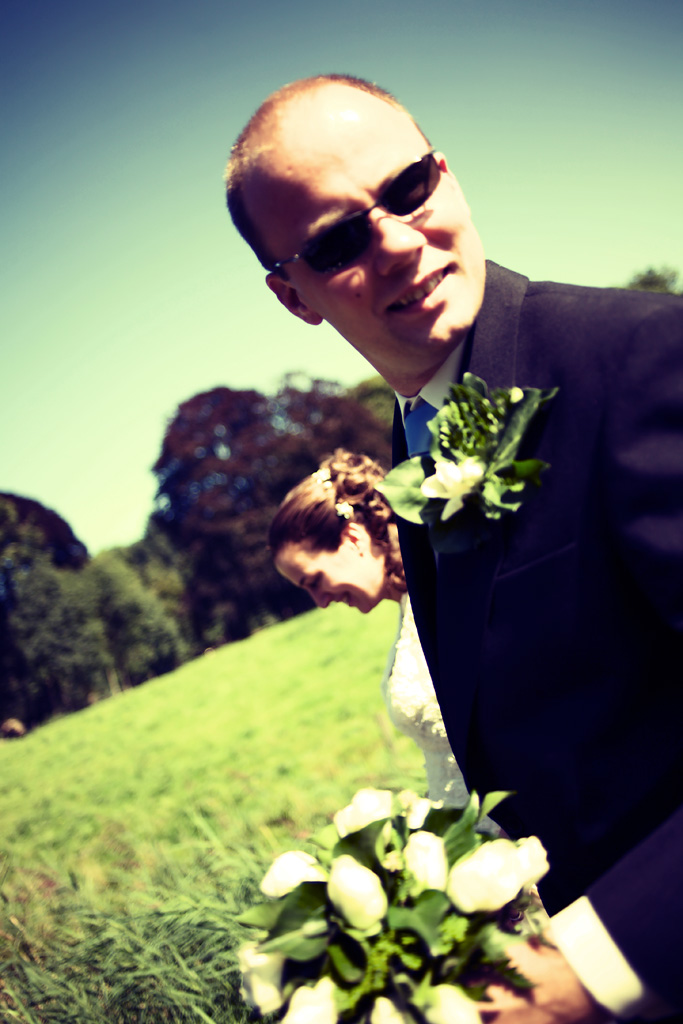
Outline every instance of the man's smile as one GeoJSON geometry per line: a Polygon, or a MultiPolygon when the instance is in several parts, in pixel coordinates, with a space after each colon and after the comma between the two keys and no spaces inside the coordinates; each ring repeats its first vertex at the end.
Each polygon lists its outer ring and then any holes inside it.
{"type": "Polygon", "coordinates": [[[412,287],[388,307],[388,311],[392,312],[402,310],[422,300],[432,293],[446,276],[454,271],[453,265],[444,267],[432,274],[424,281],[420,284],[412,287]]]}

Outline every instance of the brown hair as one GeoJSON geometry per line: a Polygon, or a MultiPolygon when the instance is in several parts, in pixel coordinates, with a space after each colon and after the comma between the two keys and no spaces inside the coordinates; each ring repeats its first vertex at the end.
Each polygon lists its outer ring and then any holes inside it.
{"type": "Polygon", "coordinates": [[[378,462],[363,454],[356,454],[338,448],[334,454],[321,462],[319,469],[290,490],[281,503],[271,523],[268,544],[274,559],[287,543],[307,543],[315,550],[336,551],[341,545],[343,529],[350,520],[362,525],[384,553],[386,578],[399,590],[406,591],[405,579],[394,516],[386,500],[376,487],[384,478],[384,471],[378,462]]]}
{"type": "Polygon", "coordinates": [[[225,174],[227,205],[234,224],[240,234],[253,250],[264,267],[270,271],[273,261],[247,212],[244,200],[244,182],[263,149],[263,140],[271,134],[280,111],[290,100],[327,84],[342,84],[368,93],[411,116],[392,94],[374,83],[354,76],[341,74],[320,74],[288,83],[269,96],[256,111],[240,134],[232,148],[225,174]]]}

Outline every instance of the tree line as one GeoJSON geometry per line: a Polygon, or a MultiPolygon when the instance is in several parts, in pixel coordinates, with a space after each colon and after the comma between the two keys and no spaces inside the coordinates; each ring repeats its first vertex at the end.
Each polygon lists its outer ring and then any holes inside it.
{"type": "MultiPolygon", "coordinates": [[[[25,497],[0,493],[0,722],[13,717],[31,726],[167,672],[206,649],[246,637],[256,629],[309,609],[310,599],[275,573],[266,545],[268,525],[283,495],[299,480],[316,469],[320,459],[339,446],[368,453],[389,468],[394,395],[380,377],[374,377],[347,391],[332,382],[289,376],[274,395],[218,387],[183,401],[168,424],[153,471],[157,480],[156,498],[142,540],[92,557],[59,514],[25,497]]],[[[631,278],[628,288],[680,293],[676,270],[651,267],[631,278]]]]}
{"type": "Polygon", "coordinates": [[[377,377],[349,391],[332,382],[288,378],[274,395],[218,387],[183,401],[168,424],[154,468],[158,488],[144,537],[133,544],[91,556],[59,514],[21,496],[0,493],[0,722],[13,717],[31,726],[167,672],[210,647],[246,637],[256,629],[308,609],[311,601],[275,573],[266,545],[268,524],[287,489],[317,468],[320,459],[339,446],[366,451],[389,467],[393,392],[377,377]]]}

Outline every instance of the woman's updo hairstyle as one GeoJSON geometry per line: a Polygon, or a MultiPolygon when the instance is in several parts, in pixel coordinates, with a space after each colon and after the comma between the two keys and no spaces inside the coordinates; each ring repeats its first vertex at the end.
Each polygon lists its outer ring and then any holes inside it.
{"type": "Polygon", "coordinates": [[[281,503],[271,523],[268,542],[273,558],[287,543],[307,543],[315,550],[336,551],[340,546],[344,529],[350,520],[363,525],[371,537],[383,549],[386,575],[401,589],[405,591],[405,582],[394,516],[386,500],[376,488],[386,475],[380,464],[366,455],[353,453],[343,449],[336,449],[334,454],[321,462],[319,469],[291,489],[281,503]]]}

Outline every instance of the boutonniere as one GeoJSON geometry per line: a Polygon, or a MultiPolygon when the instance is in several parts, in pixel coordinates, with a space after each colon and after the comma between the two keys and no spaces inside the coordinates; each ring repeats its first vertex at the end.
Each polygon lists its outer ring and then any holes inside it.
{"type": "Polygon", "coordinates": [[[395,513],[409,522],[428,525],[433,550],[443,553],[457,553],[476,547],[488,537],[487,520],[497,520],[507,513],[516,512],[529,495],[531,488],[540,486],[540,473],[549,465],[538,459],[516,459],[516,455],[533,419],[541,408],[554,397],[558,389],[513,388],[488,390],[486,383],[474,374],[465,373],[462,384],[451,384],[451,397],[428,424],[432,436],[428,455],[416,456],[401,463],[388,473],[380,488],[395,513]]]}

